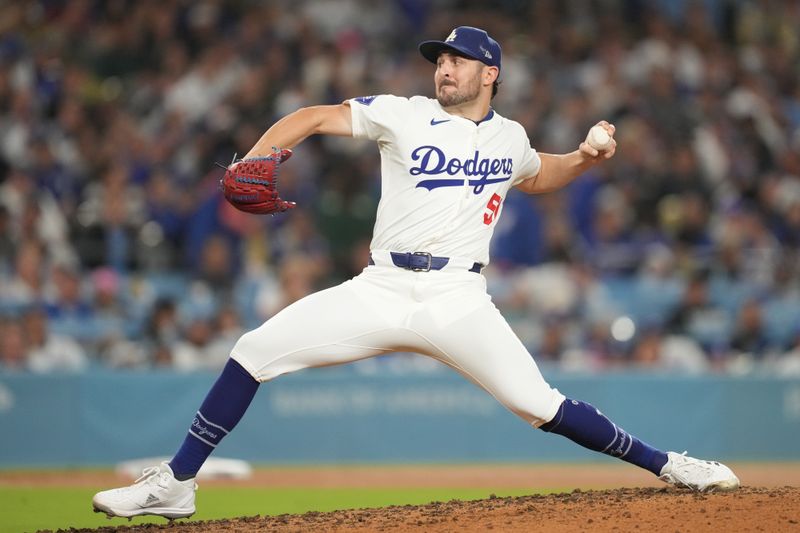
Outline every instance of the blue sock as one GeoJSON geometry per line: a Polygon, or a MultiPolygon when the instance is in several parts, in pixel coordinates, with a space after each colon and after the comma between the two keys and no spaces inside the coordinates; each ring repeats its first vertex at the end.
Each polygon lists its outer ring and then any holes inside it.
{"type": "Polygon", "coordinates": [[[193,421],[184,442],[171,461],[169,465],[178,480],[185,480],[195,477],[201,466],[223,438],[235,427],[248,408],[260,384],[241,365],[232,359],[229,359],[221,374],[208,393],[193,421]]]}
{"type": "Polygon", "coordinates": [[[576,400],[566,399],[561,405],[553,420],[541,426],[540,429],[562,435],[582,446],[623,460],[641,467],[659,475],[667,460],[667,454],[650,446],[622,430],[590,404],[576,400]]]}

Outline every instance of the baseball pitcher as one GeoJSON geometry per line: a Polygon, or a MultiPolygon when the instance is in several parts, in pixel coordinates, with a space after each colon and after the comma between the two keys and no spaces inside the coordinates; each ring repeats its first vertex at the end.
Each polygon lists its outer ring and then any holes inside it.
{"type": "Polygon", "coordinates": [[[490,240],[512,187],[532,195],[557,190],[593,166],[615,155],[614,126],[604,121],[598,124],[608,135],[590,135],[575,151],[565,154],[537,154],[521,124],[499,115],[490,107],[501,71],[501,46],[482,29],[464,26],[454,29],[444,41],[425,41],[418,46],[423,57],[434,64],[435,98],[383,95],[354,98],[339,105],[305,107],[277,121],[243,159],[229,166],[221,183],[226,199],[248,213],[279,213],[295,206],[279,197],[276,174],[291,154],[290,149],[313,134],[348,136],[376,141],[381,157],[382,187],[368,265],[357,277],[294,303],[256,329],[241,336],[229,361],[192,420],[186,439],[171,461],[150,468],[131,486],[97,493],[92,501],[96,511],[122,517],[150,514],[174,518],[191,516],[195,511],[196,472],[222,439],[232,431],[248,407],[260,383],[305,368],[340,364],[397,351],[411,351],[435,358],[473,382],[535,428],[560,434],[583,446],[645,468],[668,483],[700,491],[737,489],[740,480],[725,465],[656,449],[620,428],[589,403],[567,398],[544,380],[535,362],[493,304],[480,271],[488,264],[490,240]]]}

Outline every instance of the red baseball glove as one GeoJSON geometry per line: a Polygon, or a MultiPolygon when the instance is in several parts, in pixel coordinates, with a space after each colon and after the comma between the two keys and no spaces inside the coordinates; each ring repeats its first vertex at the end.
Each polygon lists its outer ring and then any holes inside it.
{"type": "Polygon", "coordinates": [[[255,214],[273,214],[283,212],[296,206],[294,202],[286,201],[280,198],[277,187],[277,176],[281,164],[291,156],[291,150],[274,148],[274,152],[268,156],[256,157],[235,161],[228,166],[224,175],[220,181],[220,187],[227,201],[236,208],[242,211],[255,214]]]}

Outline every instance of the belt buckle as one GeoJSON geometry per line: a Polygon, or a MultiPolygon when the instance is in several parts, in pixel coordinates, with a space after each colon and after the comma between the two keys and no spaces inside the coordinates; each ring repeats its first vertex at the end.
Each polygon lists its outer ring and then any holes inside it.
{"type": "Polygon", "coordinates": [[[427,252],[414,252],[410,255],[415,256],[427,257],[427,265],[424,267],[417,267],[413,266],[409,269],[415,272],[428,272],[431,270],[432,262],[432,254],[427,252]]]}

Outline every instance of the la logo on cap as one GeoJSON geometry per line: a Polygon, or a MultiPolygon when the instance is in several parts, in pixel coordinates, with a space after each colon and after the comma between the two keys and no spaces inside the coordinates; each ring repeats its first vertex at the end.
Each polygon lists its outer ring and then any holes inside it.
{"type": "Polygon", "coordinates": [[[487,34],[485,30],[468,26],[460,26],[453,29],[444,41],[434,40],[423,41],[419,46],[420,53],[429,61],[436,64],[441,53],[446,52],[481,61],[487,65],[500,69],[501,61],[501,49],[498,43],[487,34]]]}

